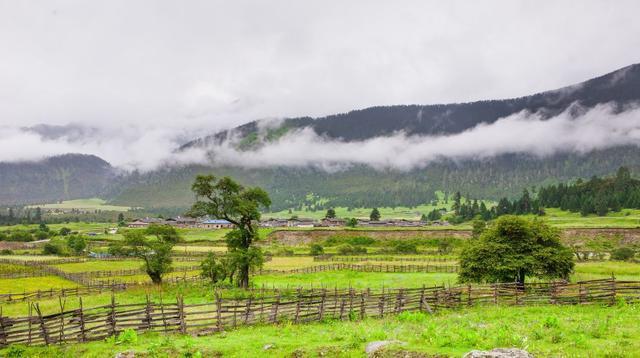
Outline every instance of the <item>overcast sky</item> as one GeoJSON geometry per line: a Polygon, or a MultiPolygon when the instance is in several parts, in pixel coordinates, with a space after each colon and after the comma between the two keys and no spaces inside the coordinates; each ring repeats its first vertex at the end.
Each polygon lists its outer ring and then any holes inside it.
{"type": "Polygon", "coordinates": [[[441,103],[521,96],[578,82],[640,61],[640,2],[636,1],[298,1],[115,1],[60,1],[0,0],[0,125],[65,124],[70,122],[100,126],[134,124],[142,126],[214,130],[259,118],[307,115],[318,116],[376,105],[441,103]]]}

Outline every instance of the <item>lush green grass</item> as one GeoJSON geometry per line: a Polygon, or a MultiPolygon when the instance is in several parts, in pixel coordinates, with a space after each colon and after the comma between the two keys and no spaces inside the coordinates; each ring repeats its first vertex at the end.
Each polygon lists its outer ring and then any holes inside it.
{"type": "Polygon", "coordinates": [[[2,255],[0,258],[1,259],[19,260],[22,261],[37,261],[58,260],[62,258],[60,256],[50,255],[2,255]]]}
{"type": "MultiPolygon", "coordinates": [[[[68,356],[99,357],[113,357],[116,353],[130,350],[139,355],[157,357],[193,356],[256,357],[305,357],[309,356],[346,357],[365,357],[364,349],[368,342],[383,340],[396,340],[403,343],[388,347],[389,352],[404,351],[451,357],[459,357],[473,349],[489,350],[498,347],[515,347],[525,349],[539,357],[636,357],[640,349],[640,308],[636,306],[604,307],[600,306],[562,306],[510,307],[494,306],[469,308],[453,311],[441,311],[433,316],[419,313],[404,313],[382,319],[370,318],[360,321],[330,321],[298,325],[283,323],[276,325],[251,326],[200,337],[151,333],[137,336],[134,342],[102,341],[83,344],[43,347],[13,348],[27,356],[53,357],[68,356]],[[265,345],[273,345],[272,349],[264,350],[265,345]]],[[[9,354],[6,348],[0,355],[9,354]]]]}
{"type": "Polygon", "coordinates": [[[87,199],[80,199],[64,201],[60,203],[54,203],[39,205],[33,205],[30,207],[40,207],[44,209],[68,209],[91,210],[114,211],[127,211],[131,209],[131,207],[124,206],[108,205],[106,201],[102,199],[98,198],[89,198],[87,199]]]}
{"type": "Polygon", "coordinates": [[[343,271],[327,271],[323,272],[304,274],[280,274],[255,276],[253,281],[256,286],[277,287],[281,288],[302,286],[325,287],[331,288],[336,287],[373,288],[392,287],[396,288],[403,287],[419,287],[423,285],[429,286],[447,283],[454,284],[456,281],[456,274],[450,273],[381,273],[365,272],[343,271]]]}
{"type": "Polygon", "coordinates": [[[636,209],[624,209],[619,212],[611,212],[604,216],[591,215],[584,217],[577,213],[573,213],[555,208],[547,208],[544,218],[550,225],[561,228],[636,228],[640,227],[640,210],[636,209]]]}
{"type": "MultiPolygon", "coordinates": [[[[131,260],[119,260],[115,261],[107,260],[93,260],[77,263],[70,263],[54,265],[56,267],[61,269],[66,272],[73,273],[100,271],[111,271],[137,269],[143,267],[143,260],[131,260]]],[[[173,261],[173,267],[181,267],[198,265],[197,261],[193,262],[189,261],[173,261]]]]}
{"type": "Polygon", "coordinates": [[[640,280],[640,264],[636,263],[613,261],[595,261],[591,262],[581,262],[576,264],[575,272],[572,278],[576,281],[606,278],[610,277],[613,275],[620,280],[640,280]]]}
{"type": "Polygon", "coordinates": [[[31,277],[7,279],[0,279],[0,293],[17,293],[41,290],[55,289],[76,287],[78,285],[71,281],[66,280],[56,276],[44,276],[42,277],[31,277]]]}

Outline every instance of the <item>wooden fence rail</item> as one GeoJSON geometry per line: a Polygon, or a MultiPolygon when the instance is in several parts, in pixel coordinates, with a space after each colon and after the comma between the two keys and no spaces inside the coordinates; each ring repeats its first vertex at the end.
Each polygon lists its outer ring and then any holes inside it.
{"type": "Polygon", "coordinates": [[[257,323],[275,323],[285,321],[297,323],[330,319],[352,319],[368,317],[381,317],[406,311],[432,312],[437,309],[463,307],[473,305],[529,305],[552,304],[556,305],[597,303],[612,304],[621,299],[634,303],[640,301],[640,281],[618,281],[611,279],[574,283],[550,283],[528,284],[525,289],[515,284],[502,284],[475,286],[466,285],[447,288],[443,286],[375,291],[370,289],[327,289],[299,291],[293,295],[274,294],[240,299],[223,299],[217,293],[215,299],[207,303],[185,304],[183,298],[179,297],[173,302],[152,302],[148,297],[144,302],[131,304],[117,304],[114,297],[108,305],[86,308],[82,306],[81,298],[77,309],[64,311],[64,300],[61,301],[59,314],[43,314],[37,303],[30,304],[30,314],[25,317],[0,317],[0,346],[14,344],[42,344],[71,343],[98,340],[117,334],[126,328],[141,332],[154,331],[205,334],[257,323]]]}
{"type": "Polygon", "coordinates": [[[410,265],[402,264],[398,265],[388,264],[355,264],[336,263],[330,264],[312,266],[287,270],[269,269],[256,270],[256,274],[287,274],[310,273],[329,271],[347,270],[364,272],[403,273],[457,273],[460,266],[450,265],[410,265]]]}
{"type": "Polygon", "coordinates": [[[360,256],[356,257],[350,256],[321,255],[319,256],[314,256],[313,259],[314,261],[323,262],[353,262],[376,261],[389,261],[412,262],[454,262],[458,260],[454,258],[436,257],[413,257],[391,256],[370,256],[372,257],[360,256]]]}

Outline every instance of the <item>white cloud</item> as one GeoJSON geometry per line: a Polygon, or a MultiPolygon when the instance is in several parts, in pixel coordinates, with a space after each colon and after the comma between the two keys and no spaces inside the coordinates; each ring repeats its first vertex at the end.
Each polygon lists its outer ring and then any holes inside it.
{"type": "Polygon", "coordinates": [[[429,104],[518,96],[571,84],[639,61],[640,57],[640,22],[636,20],[640,5],[637,1],[593,1],[541,3],[528,1],[494,0],[479,2],[462,1],[325,1],[252,1],[194,0],[187,3],[166,0],[112,1],[32,0],[0,2],[0,125],[64,124],[69,123],[118,127],[126,125],[179,129],[206,128],[209,132],[261,118],[331,114],[376,105],[403,104],[429,104]]]}
{"type": "Polygon", "coordinates": [[[254,151],[238,151],[229,143],[210,148],[214,161],[218,164],[259,168],[275,166],[314,166],[331,170],[354,164],[364,164],[379,169],[407,170],[424,166],[444,158],[453,159],[477,159],[488,158],[508,153],[525,153],[543,157],[563,152],[586,153],[590,151],[624,145],[640,145],[640,109],[636,107],[616,114],[610,105],[599,105],[576,118],[572,117],[569,110],[553,118],[543,119],[539,115],[522,112],[499,120],[491,124],[482,124],[459,134],[436,136],[407,136],[403,133],[356,142],[345,142],[321,138],[309,129],[293,132],[271,145],[264,146],[254,151]]]}

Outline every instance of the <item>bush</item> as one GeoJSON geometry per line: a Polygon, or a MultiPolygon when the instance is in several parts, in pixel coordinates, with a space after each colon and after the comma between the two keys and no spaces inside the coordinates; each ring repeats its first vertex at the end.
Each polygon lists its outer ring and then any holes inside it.
{"type": "Polygon", "coordinates": [[[52,243],[48,243],[44,245],[43,250],[43,254],[48,255],[62,255],[64,252],[63,248],[59,245],[52,243]]]}
{"type": "Polygon", "coordinates": [[[338,246],[337,251],[339,255],[350,255],[365,254],[367,253],[367,249],[365,247],[355,246],[347,244],[338,246]]]}
{"type": "Polygon", "coordinates": [[[375,241],[373,238],[360,236],[359,237],[355,237],[349,238],[347,242],[351,245],[362,246],[370,245],[374,243],[375,241]]]}
{"type": "Polygon", "coordinates": [[[71,229],[70,229],[66,227],[62,227],[59,231],[59,235],[62,236],[66,236],[70,234],[71,234],[71,229]]]}
{"type": "Polygon", "coordinates": [[[417,254],[418,252],[417,247],[414,243],[406,242],[400,241],[402,242],[397,242],[395,245],[395,251],[396,253],[405,254],[417,254]]]}
{"type": "Polygon", "coordinates": [[[314,256],[318,256],[323,254],[324,252],[324,247],[318,244],[312,244],[310,247],[310,255],[314,256]]]}
{"type": "Polygon", "coordinates": [[[10,235],[8,237],[7,241],[8,241],[29,242],[34,240],[32,234],[26,231],[16,230],[17,231],[12,231],[10,235]]]}
{"type": "Polygon", "coordinates": [[[620,247],[616,249],[611,253],[611,258],[612,260],[623,261],[627,261],[633,259],[635,255],[635,251],[632,249],[628,247],[620,247]]]}
{"type": "Polygon", "coordinates": [[[0,254],[3,255],[13,255],[13,251],[9,249],[4,249],[0,251],[0,254]]]}

